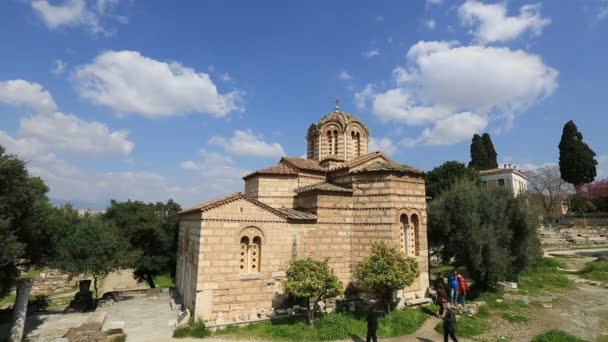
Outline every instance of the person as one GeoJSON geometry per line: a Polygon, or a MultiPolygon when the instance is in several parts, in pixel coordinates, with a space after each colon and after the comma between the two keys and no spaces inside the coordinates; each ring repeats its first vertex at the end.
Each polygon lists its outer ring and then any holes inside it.
{"type": "Polygon", "coordinates": [[[442,317],[444,312],[445,305],[449,302],[447,294],[444,287],[440,287],[436,290],[437,296],[437,305],[439,305],[439,314],[438,312],[439,317],[442,317]]]}
{"type": "Polygon", "coordinates": [[[438,273],[434,281],[433,282],[433,288],[437,291],[441,288],[445,290],[445,284],[443,274],[439,273],[438,273]]]}
{"type": "Polygon", "coordinates": [[[459,284],[458,290],[459,298],[460,303],[464,306],[466,303],[466,296],[469,292],[469,286],[468,281],[461,275],[463,274],[458,274],[457,276],[459,284]]]}
{"type": "Polygon", "coordinates": [[[456,335],[456,317],[453,310],[452,306],[448,303],[446,303],[446,308],[443,317],[444,342],[448,342],[448,334],[454,342],[458,342],[456,335]]]}
{"type": "Polygon", "coordinates": [[[375,309],[375,301],[371,300],[370,303],[370,307],[367,316],[367,333],[366,342],[377,342],[378,315],[377,311],[375,309]]]}
{"type": "Polygon", "coordinates": [[[458,275],[458,271],[454,269],[453,273],[450,274],[448,278],[448,282],[450,289],[450,302],[452,305],[456,305],[458,296],[459,283],[457,275],[458,275]]]}

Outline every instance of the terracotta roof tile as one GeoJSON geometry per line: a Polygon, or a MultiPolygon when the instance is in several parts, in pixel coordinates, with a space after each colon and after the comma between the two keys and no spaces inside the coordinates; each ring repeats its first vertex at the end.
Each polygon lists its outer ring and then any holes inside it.
{"type": "Polygon", "coordinates": [[[246,179],[255,175],[262,174],[285,175],[296,175],[298,174],[296,170],[295,170],[291,167],[290,166],[283,163],[279,163],[279,164],[266,168],[255,171],[249,174],[244,176],[243,179],[246,179]]]}
{"type": "Polygon", "coordinates": [[[280,161],[284,161],[293,166],[300,169],[316,171],[325,172],[327,169],[321,166],[318,161],[314,160],[295,157],[283,157],[280,161]]]}
{"type": "Polygon", "coordinates": [[[342,163],[338,165],[336,165],[330,168],[330,171],[338,170],[340,169],[349,168],[362,164],[375,158],[379,156],[383,156],[383,152],[373,152],[355,158],[347,162],[342,163]]]}
{"type": "Polygon", "coordinates": [[[425,172],[417,169],[413,167],[406,165],[398,164],[393,162],[381,161],[377,161],[360,169],[352,171],[354,173],[367,172],[390,171],[394,171],[410,173],[421,174],[425,174],[425,172]]]}
{"type": "Polygon", "coordinates": [[[319,183],[306,186],[299,188],[295,190],[297,193],[301,193],[315,190],[322,191],[344,192],[351,193],[353,192],[353,190],[335,185],[330,183],[322,182],[323,183],[319,183]]]}
{"type": "Polygon", "coordinates": [[[317,216],[311,213],[305,212],[290,208],[277,208],[275,209],[281,212],[289,218],[291,219],[298,220],[316,220],[317,216]]]}

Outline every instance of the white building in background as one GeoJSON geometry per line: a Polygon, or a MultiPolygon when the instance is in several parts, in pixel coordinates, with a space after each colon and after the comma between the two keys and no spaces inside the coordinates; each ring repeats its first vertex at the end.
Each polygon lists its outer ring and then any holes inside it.
{"type": "Polygon", "coordinates": [[[521,193],[525,193],[527,190],[527,176],[519,170],[513,165],[509,164],[505,164],[502,168],[498,168],[480,171],[479,173],[482,181],[488,188],[505,187],[512,190],[515,196],[521,193]]]}

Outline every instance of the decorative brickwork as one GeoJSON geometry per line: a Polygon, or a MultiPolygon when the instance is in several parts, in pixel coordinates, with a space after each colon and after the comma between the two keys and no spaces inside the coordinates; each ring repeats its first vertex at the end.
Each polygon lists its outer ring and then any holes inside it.
{"type": "Polygon", "coordinates": [[[369,129],[352,115],[336,111],[310,127],[307,136],[307,159],[285,156],[276,165],[245,175],[245,192],[229,195],[185,210],[181,213],[177,262],[176,286],[184,304],[196,318],[218,325],[257,320],[280,308],[286,297],[283,284],[286,269],[292,258],[309,257],[326,259],[336,274],[345,285],[355,281],[354,272],[357,264],[370,253],[373,240],[386,240],[418,260],[422,275],[409,287],[396,293],[402,306],[404,300],[426,296],[429,284],[424,173],[410,166],[398,164],[380,152],[368,153],[369,129]]]}

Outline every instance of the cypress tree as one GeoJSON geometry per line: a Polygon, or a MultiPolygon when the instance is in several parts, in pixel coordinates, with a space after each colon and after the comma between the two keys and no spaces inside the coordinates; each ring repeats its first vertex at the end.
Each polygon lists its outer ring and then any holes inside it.
{"type": "Polygon", "coordinates": [[[488,164],[486,165],[487,169],[499,168],[498,167],[497,158],[497,154],[490,136],[488,133],[483,133],[482,138],[483,144],[487,154],[487,158],[488,164]]]}
{"type": "Polygon", "coordinates": [[[483,141],[480,135],[475,134],[472,139],[472,144],[471,142],[470,150],[471,160],[468,166],[474,168],[478,170],[483,170],[487,169],[488,161],[487,153],[484,146],[483,141]]]}
{"type": "Polygon", "coordinates": [[[593,182],[596,176],[596,168],[597,162],[594,157],[597,155],[594,152],[587,144],[583,142],[583,135],[578,131],[577,127],[571,119],[564,126],[563,131],[559,145],[559,167],[562,179],[567,182],[573,184],[578,191],[582,185],[593,182]]]}

